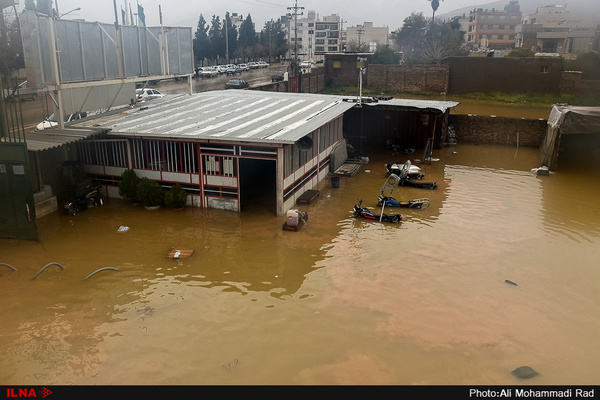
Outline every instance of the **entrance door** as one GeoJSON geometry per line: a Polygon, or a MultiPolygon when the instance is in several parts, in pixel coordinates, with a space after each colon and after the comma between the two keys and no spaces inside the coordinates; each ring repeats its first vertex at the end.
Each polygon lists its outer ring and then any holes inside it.
{"type": "Polygon", "coordinates": [[[276,179],[276,161],[272,160],[239,158],[239,165],[240,207],[242,211],[255,210],[265,210],[276,214],[277,208],[276,179]]]}
{"type": "Polygon", "coordinates": [[[0,237],[31,240],[37,240],[38,236],[29,163],[26,143],[1,143],[0,148],[0,237]]]}

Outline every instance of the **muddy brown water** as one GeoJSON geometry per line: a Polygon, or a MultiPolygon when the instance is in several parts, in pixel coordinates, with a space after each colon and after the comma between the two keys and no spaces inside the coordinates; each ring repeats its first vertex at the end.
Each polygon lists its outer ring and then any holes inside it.
{"type": "Polygon", "coordinates": [[[319,197],[310,204],[297,207],[310,215],[306,225],[296,232],[281,229],[286,217],[276,217],[260,203],[242,213],[194,208],[149,211],[117,199],[73,217],[55,213],[38,220],[40,242],[0,239],[0,261],[16,267],[17,272],[0,265],[0,385],[98,384],[456,384],[461,385],[598,384],[600,359],[597,334],[600,330],[600,216],[598,172],[565,165],[560,173],[538,177],[530,171],[539,165],[539,149],[461,144],[434,152],[439,161],[422,166],[426,181],[439,182],[436,190],[399,187],[395,197],[404,200],[426,197],[432,202],[428,209],[397,209],[405,217],[401,224],[376,223],[352,217],[351,210],[358,199],[376,210],[376,197],[385,179],[385,163],[419,156],[372,151],[358,175],[341,179],[339,189],[322,182],[319,197]],[[528,365],[540,374],[529,380],[518,380],[510,371],[528,365]],[[166,257],[172,247],[194,250],[191,257],[177,261],[166,257]],[[59,262],[65,271],[54,264],[32,279],[49,262],[59,262]],[[104,270],[85,280],[89,274],[107,266],[119,270],[104,270]]]}

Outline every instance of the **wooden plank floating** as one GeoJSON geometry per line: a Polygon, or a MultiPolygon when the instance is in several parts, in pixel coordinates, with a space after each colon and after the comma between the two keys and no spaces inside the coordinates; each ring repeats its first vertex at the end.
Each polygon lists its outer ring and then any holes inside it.
{"type": "Polygon", "coordinates": [[[304,204],[308,204],[318,196],[319,196],[320,192],[321,191],[315,190],[308,190],[302,194],[297,200],[297,203],[304,204]]]}
{"type": "Polygon", "coordinates": [[[345,163],[337,169],[334,173],[334,175],[343,176],[354,176],[358,171],[361,167],[361,163],[360,163],[349,162],[345,163]]]}
{"type": "Polygon", "coordinates": [[[168,252],[167,257],[173,259],[182,259],[190,257],[193,253],[193,250],[187,249],[179,249],[173,248],[168,252]]]}

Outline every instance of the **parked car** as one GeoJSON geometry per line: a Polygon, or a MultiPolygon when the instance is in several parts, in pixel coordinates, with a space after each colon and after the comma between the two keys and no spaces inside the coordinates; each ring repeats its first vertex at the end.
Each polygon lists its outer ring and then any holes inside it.
{"type": "Polygon", "coordinates": [[[164,94],[163,94],[157,90],[153,89],[149,89],[145,88],[147,89],[136,89],[137,102],[138,101],[145,101],[154,99],[164,97],[164,94]]]}
{"type": "Polygon", "coordinates": [[[248,65],[249,64],[239,64],[238,67],[244,71],[248,71],[250,69],[248,65]]]}
{"type": "Polygon", "coordinates": [[[265,68],[269,66],[269,64],[264,61],[260,61],[256,63],[262,68],[265,68]]]}
{"type": "MultiPolygon", "coordinates": [[[[58,126],[58,121],[54,113],[47,118],[41,122],[36,126],[36,130],[38,131],[51,128],[58,126]]],[[[80,113],[76,113],[65,115],[64,120],[65,123],[71,122],[75,120],[81,119],[87,117],[87,112],[82,112],[80,113]]]]}
{"type": "Polygon", "coordinates": [[[285,78],[285,72],[283,71],[275,71],[271,78],[272,80],[272,82],[283,81],[285,78]]]}
{"type": "Polygon", "coordinates": [[[302,61],[300,65],[301,68],[308,69],[312,68],[313,64],[311,61],[302,61]]]}
{"type": "Polygon", "coordinates": [[[216,67],[204,67],[200,73],[201,78],[212,77],[219,75],[219,73],[216,67]]]}
{"type": "Polygon", "coordinates": [[[231,79],[227,82],[226,87],[226,89],[239,89],[248,88],[249,84],[244,80],[243,79],[235,78],[236,79],[231,79]]]}
{"type": "Polygon", "coordinates": [[[227,75],[231,75],[240,74],[242,73],[242,69],[235,65],[231,65],[226,71],[227,75]]]}

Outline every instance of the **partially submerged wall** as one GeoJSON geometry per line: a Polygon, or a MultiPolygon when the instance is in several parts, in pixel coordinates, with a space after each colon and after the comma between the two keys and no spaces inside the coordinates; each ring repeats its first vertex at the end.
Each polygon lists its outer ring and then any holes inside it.
{"type": "Polygon", "coordinates": [[[543,119],[531,119],[487,116],[473,115],[451,114],[449,120],[449,125],[454,127],[455,134],[459,143],[495,144],[539,147],[541,144],[545,135],[547,126],[547,121],[543,119]]]}

